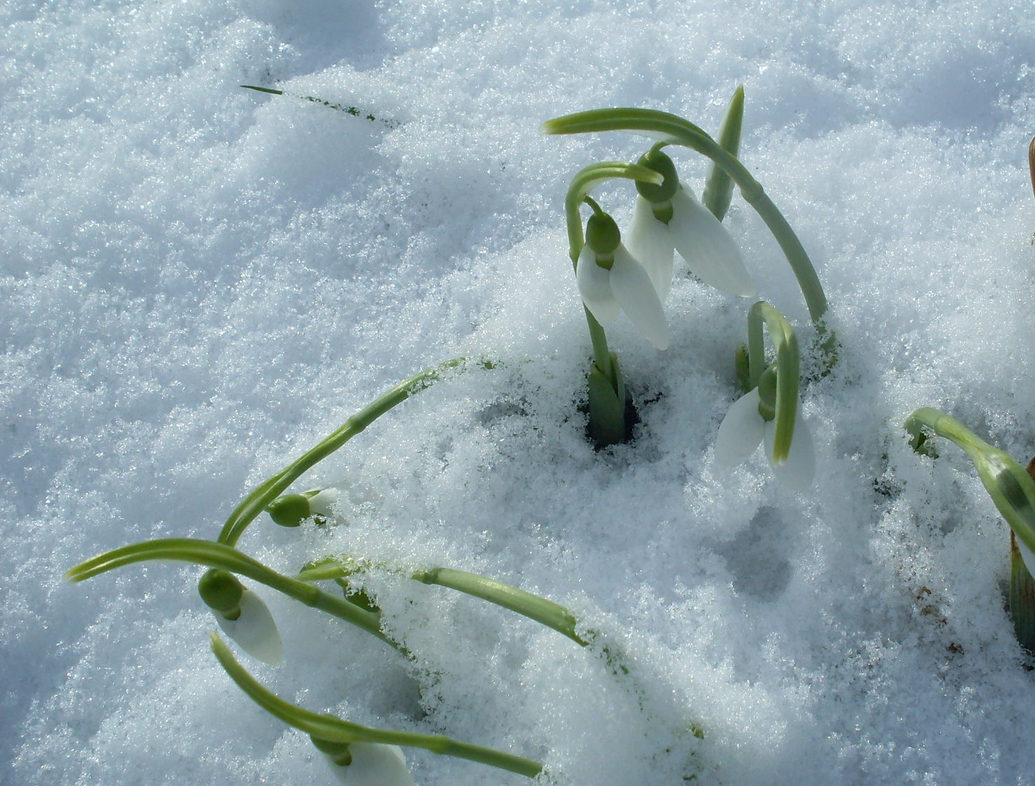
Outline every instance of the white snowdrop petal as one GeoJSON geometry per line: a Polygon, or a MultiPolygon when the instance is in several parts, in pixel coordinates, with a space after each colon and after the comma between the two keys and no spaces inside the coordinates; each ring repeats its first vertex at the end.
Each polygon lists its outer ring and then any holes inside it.
{"type": "Polygon", "coordinates": [[[349,744],[349,751],[352,757],[351,764],[341,766],[328,759],[336,778],[339,782],[348,786],[415,786],[406,764],[404,755],[399,746],[357,742],[349,744]]]}
{"type": "Polygon", "coordinates": [[[320,490],[317,494],[309,498],[310,512],[318,515],[329,516],[333,515],[333,508],[338,496],[338,489],[331,487],[320,490]]]}
{"type": "Polygon", "coordinates": [[[669,343],[668,330],[664,310],[653,283],[643,266],[629,254],[623,245],[619,244],[615,251],[614,264],[610,272],[611,289],[615,299],[632,322],[648,339],[657,349],[666,349],[669,343]]]}
{"type": "MultiPolygon", "coordinates": [[[[815,452],[810,432],[799,411],[795,420],[793,437],[786,461],[773,465],[774,476],[782,483],[797,491],[804,491],[811,485],[815,474],[815,452]]],[[[774,421],[766,424],[765,433],[765,447],[767,456],[771,461],[775,428],[774,421]]]]}
{"type": "Polygon", "coordinates": [[[234,641],[246,652],[253,657],[271,665],[277,665],[283,661],[283,646],[274,620],[264,602],[253,592],[245,588],[240,602],[241,614],[236,620],[229,620],[219,614],[215,615],[218,624],[225,634],[234,641]]]}
{"type": "Polygon", "coordinates": [[[757,290],[751,277],[731,236],[714,215],[681,186],[672,199],[673,217],[668,225],[674,245],[686,262],[691,271],[706,283],[728,293],[749,297],[754,296],[757,290]]]}
{"type": "Polygon", "coordinates": [[[580,294],[587,308],[601,324],[607,324],[615,321],[620,313],[620,307],[613,294],[610,280],[611,272],[596,263],[594,252],[587,245],[580,254],[576,269],[576,278],[580,294]]]}
{"type": "Polygon", "coordinates": [[[655,286],[660,299],[664,301],[670,289],[673,275],[673,259],[674,247],[668,226],[655,218],[650,202],[639,195],[635,204],[633,217],[629,230],[623,234],[623,242],[628,252],[643,265],[655,286]]]}
{"type": "Polygon", "coordinates": [[[765,423],[758,411],[760,400],[757,388],[740,398],[731,405],[719,428],[716,438],[714,449],[716,463],[720,468],[728,469],[750,457],[763,440],[765,423]]]}

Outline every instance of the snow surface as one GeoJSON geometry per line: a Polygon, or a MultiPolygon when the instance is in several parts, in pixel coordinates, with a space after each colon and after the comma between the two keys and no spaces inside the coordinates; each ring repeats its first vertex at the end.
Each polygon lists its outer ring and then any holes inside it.
{"type": "MultiPolygon", "coordinates": [[[[213,622],[196,595],[197,568],[170,564],[135,565],[73,587],[61,575],[79,560],[138,539],[212,536],[241,496],[398,380],[454,355],[488,357],[498,365],[451,376],[391,412],[295,486],[341,485],[338,527],[284,531],[262,517],[239,545],[286,573],[314,555],[344,552],[406,566],[443,565],[481,572],[563,602],[628,654],[634,668],[627,680],[559,634],[465,596],[375,571],[367,578],[393,632],[416,654],[410,664],[367,635],[264,591],[286,643],[284,667],[247,666],[282,697],[365,724],[450,735],[544,761],[551,784],[1035,784],[1035,682],[1003,608],[1008,533],[962,452],[947,443],[935,462],[910,451],[899,423],[919,405],[940,407],[1022,461],[1035,453],[1032,332],[1033,206],[1024,153],[1035,126],[1035,18],[1028,3],[841,0],[495,2],[331,0],[8,0],[0,5],[0,413],[0,513],[5,561],[0,584],[0,778],[6,784],[332,783],[333,777],[307,738],[259,710],[227,678],[207,648],[213,622]],[[561,203],[571,175],[592,161],[636,158],[648,143],[630,134],[543,137],[540,122],[565,112],[624,104],[668,110],[714,130],[737,83],[748,96],[742,158],[795,228],[824,281],[842,351],[835,373],[808,386],[802,404],[817,446],[818,478],[802,495],[777,485],[761,452],[730,475],[716,471],[712,446],[720,419],[736,397],[731,360],[750,305],[702,287],[679,272],[668,302],[672,347],[659,354],[623,320],[609,333],[642,416],[634,442],[597,454],[583,435],[588,338],[567,255],[561,203]],[[373,110],[394,128],[296,99],[242,91],[240,83],[263,84],[373,110]]],[[[804,344],[812,334],[800,294],[773,238],[738,195],[726,220],[763,295],[794,321],[804,344]]],[[[420,750],[407,753],[418,784],[519,784],[526,779],[420,750]]],[[[621,184],[597,195],[622,223],[631,215],[632,189],[621,184]]],[[[699,193],[707,162],[677,150],[677,167],[699,193]]]]}

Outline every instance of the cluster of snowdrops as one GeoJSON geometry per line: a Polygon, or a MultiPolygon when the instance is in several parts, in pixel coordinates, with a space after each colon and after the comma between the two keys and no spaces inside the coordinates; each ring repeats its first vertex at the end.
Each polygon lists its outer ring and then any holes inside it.
{"type": "MultiPolygon", "coordinates": [[[[606,329],[623,315],[660,351],[670,344],[665,305],[678,252],[691,276],[736,298],[755,298],[756,289],[734,241],[722,223],[736,188],[772,232],[800,286],[810,317],[818,377],[837,361],[837,339],[824,323],[827,301],[811,261],[781,213],[737,157],[743,117],[743,90],[737,89],[715,139],[691,122],[667,113],[641,109],[601,109],[548,120],[543,130],[550,135],[628,131],[657,139],[637,162],[601,162],[585,167],[573,177],[565,202],[569,255],[585,311],[592,353],[587,379],[588,437],[600,449],[632,438],[635,403],[629,398],[617,356],[608,347],[606,329]],[[631,223],[624,231],[590,194],[595,187],[614,178],[630,181],[636,192],[631,223]],[[701,200],[680,177],[670,152],[681,147],[712,160],[701,200]]],[[[236,544],[249,525],[265,512],[280,526],[335,523],[335,488],[290,492],[290,488],[304,473],[392,408],[433,384],[441,375],[474,362],[459,358],[418,373],[380,396],[317,445],[251,491],[230,514],[216,540],[170,538],[133,544],[89,559],[68,572],[70,580],[81,581],[127,564],[152,560],[179,560],[206,567],[197,587],[221,631],[249,656],[273,665],[281,662],[283,649],[277,626],[259,593],[273,590],[354,625],[408,658],[412,654],[383,631],[378,603],[354,581],[368,566],[361,557],[320,557],[288,577],[240,551],[236,544]]],[[[762,445],[778,481],[804,493],[817,470],[811,437],[801,415],[802,371],[797,336],[790,322],[772,304],[759,299],[747,307],[747,343],[735,349],[733,368],[741,395],[730,407],[715,436],[714,453],[718,465],[730,466],[750,457],[762,445]]],[[[222,638],[212,634],[212,651],[231,679],[262,708],[308,734],[342,784],[381,786],[414,784],[402,748],[415,746],[535,778],[544,768],[538,761],[443,736],[369,727],[289,703],[258,682],[234,656],[222,638]]],[[[1028,567],[1035,568],[1035,482],[1010,456],[985,443],[952,418],[926,407],[910,414],[905,425],[918,452],[934,455],[931,433],[952,439],[967,452],[987,490],[1012,530],[1011,609],[1021,643],[1035,647],[1035,593],[1028,567]]],[[[592,650],[611,673],[637,690],[633,654],[623,652],[564,606],[488,577],[445,567],[406,572],[414,581],[450,588],[527,617],[592,650]]],[[[361,118],[360,111],[302,96],[361,118]]],[[[691,721],[687,727],[698,737],[706,733],[691,721]]],[[[1035,141],[1031,160],[1035,183],[1035,141]]]]}

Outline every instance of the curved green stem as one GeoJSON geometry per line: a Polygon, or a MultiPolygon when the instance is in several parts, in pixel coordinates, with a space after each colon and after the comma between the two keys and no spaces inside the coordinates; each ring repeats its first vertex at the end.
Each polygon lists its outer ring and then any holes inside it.
{"type": "Polygon", "coordinates": [[[565,198],[566,225],[569,244],[569,256],[575,269],[584,244],[583,226],[580,212],[580,208],[591,189],[600,182],[610,179],[618,178],[629,179],[656,185],[660,185],[663,181],[662,175],[646,167],[624,162],[601,162],[583,168],[573,177],[565,198]]]}
{"type": "MultiPolygon", "coordinates": [[[[435,567],[410,574],[412,579],[425,584],[442,586],[489,602],[517,613],[542,624],[562,634],[581,646],[586,646],[591,642],[576,633],[577,619],[570,610],[554,602],[506,583],[470,572],[443,567],[435,567]]],[[[333,580],[347,578],[366,567],[366,563],[350,558],[328,558],[298,573],[296,578],[301,581],[333,580]]]]}
{"type": "Polygon", "coordinates": [[[434,568],[413,574],[413,578],[426,584],[433,584],[456,590],[506,608],[538,622],[564,635],[581,646],[587,646],[589,642],[576,633],[577,620],[572,612],[563,606],[513,586],[473,573],[447,568],[434,568]]]}
{"type": "Polygon", "coordinates": [[[777,383],[775,425],[773,441],[773,462],[786,461],[792,440],[798,405],[800,362],[796,336],[788,321],[779,311],[765,301],[758,301],[748,312],[748,371],[749,389],[757,386],[766,366],[763,338],[763,324],[768,327],[770,339],[776,351],[777,383]]]}
{"type": "Polygon", "coordinates": [[[234,546],[248,525],[278,496],[307,470],[340,448],[353,437],[361,432],[382,415],[414,394],[427,388],[448,370],[464,366],[468,360],[464,358],[456,358],[420,372],[393,387],[350,418],[336,430],[285,468],[256,486],[238,505],[229,516],[218,537],[218,542],[234,546]]]}
{"type": "Polygon", "coordinates": [[[184,538],[171,538],[136,543],[107,552],[85,561],[69,570],[64,577],[73,582],[79,582],[130,564],[147,561],[163,560],[180,561],[222,569],[254,580],[312,607],[342,619],[373,635],[398,650],[403,651],[380,630],[380,615],[362,609],[346,600],[322,591],[311,584],[279,573],[228,545],[207,540],[184,538]]]}
{"type": "Polygon", "coordinates": [[[678,116],[654,110],[630,108],[592,110],[548,120],[543,126],[543,132],[550,134],[570,134],[624,130],[649,132],[663,137],[668,142],[688,147],[709,158],[736,183],[745,199],[756,211],[768,227],[783,251],[799,284],[813,323],[819,323],[828,308],[826,298],[812,263],[793,230],[759,184],[742,164],[699,127],[678,116]]]}
{"type": "Polygon", "coordinates": [[[261,685],[233,656],[226,644],[213,633],[211,645],[216,657],[229,676],[251,699],[280,720],[321,740],[346,743],[358,742],[418,747],[439,754],[462,758],[534,778],[543,770],[542,764],[522,757],[485,747],[459,741],[440,735],[429,735],[411,732],[378,729],[349,722],[329,714],[320,714],[307,710],[284,700],[261,685]]]}
{"type": "Polygon", "coordinates": [[[1024,468],[1008,454],[981,439],[955,419],[933,408],[920,407],[908,416],[902,426],[915,438],[921,436],[924,427],[953,442],[963,449],[973,463],[981,481],[1000,513],[1026,547],[1035,553],[1035,482],[1024,468]]]}

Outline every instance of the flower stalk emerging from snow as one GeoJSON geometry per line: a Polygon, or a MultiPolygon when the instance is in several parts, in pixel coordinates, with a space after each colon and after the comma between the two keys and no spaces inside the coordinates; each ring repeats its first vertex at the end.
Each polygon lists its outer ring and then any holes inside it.
{"type": "MultiPolygon", "coordinates": [[[[394,386],[351,417],[341,426],[293,462],[258,485],[237,505],[224,524],[218,538],[219,542],[234,546],[253,520],[257,517],[302,474],[319,462],[339,449],[352,438],[384,414],[416,393],[424,390],[451,370],[467,368],[469,361],[463,358],[456,358],[420,372],[394,386]]],[[[491,367],[491,363],[483,362],[482,366],[491,367]]]]}
{"type": "Polygon", "coordinates": [[[764,301],[758,301],[749,311],[747,349],[740,356],[747,367],[741,369],[742,383],[746,393],[731,406],[719,428],[715,446],[716,463],[725,469],[747,459],[764,441],[767,456],[778,478],[795,489],[805,489],[811,482],[814,474],[815,462],[811,436],[800,415],[799,390],[799,356],[796,337],[790,325],[780,312],[764,301]],[[770,339],[775,348],[776,361],[769,365],[766,360],[762,326],[768,327],[770,339]]]}
{"type": "Polygon", "coordinates": [[[1035,569],[1035,482],[1030,473],[1008,454],[984,441],[954,418],[930,407],[921,407],[909,415],[903,425],[912,438],[910,443],[917,452],[934,455],[926,429],[957,444],[971,460],[984,487],[998,510],[1010,527],[1013,536],[1011,541],[1017,556],[1011,556],[1011,585],[1010,590],[1011,614],[1019,641],[1030,649],[1035,649],[1035,599],[1031,591],[1031,579],[1035,569]]]}
{"type": "MultiPolygon", "coordinates": [[[[588,304],[584,304],[593,352],[593,360],[588,377],[589,411],[589,431],[598,448],[626,441],[627,437],[625,385],[616,356],[609,350],[603,326],[588,304]]],[[[569,248],[569,256],[578,279],[580,259],[587,244],[583,231],[581,210],[594,186],[609,179],[622,178],[660,184],[663,178],[657,173],[644,167],[620,162],[603,162],[586,167],[577,173],[570,184],[565,201],[565,211],[569,248]]]]}

